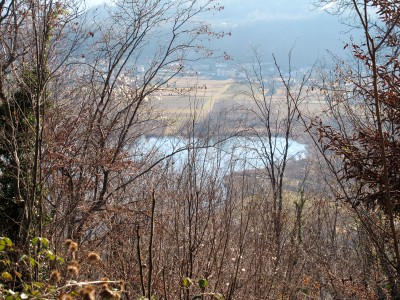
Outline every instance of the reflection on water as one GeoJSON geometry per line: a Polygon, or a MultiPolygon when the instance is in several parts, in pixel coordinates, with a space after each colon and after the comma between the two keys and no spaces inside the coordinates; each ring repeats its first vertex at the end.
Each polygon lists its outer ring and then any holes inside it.
{"type": "MultiPolygon", "coordinates": [[[[154,159],[159,159],[166,156],[166,160],[174,164],[174,168],[178,171],[190,161],[202,166],[207,170],[213,170],[215,167],[224,168],[228,171],[239,171],[255,169],[263,169],[268,163],[268,158],[272,157],[276,160],[282,158],[285,140],[282,138],[276,138],[272,144],[269,143],[267,137],[233,137],[221,142],[213,140],[208,141],[207,143],[200,139],[187,139],[177,136],[166,136],[164,137],[145,137],[140,140],[137,148],[136,153],[145,156],[151,154],[154,159]]],[[[300,159],[306,156],[306,146],[295,141],[289,141],[288,159],[300,159]]]]}

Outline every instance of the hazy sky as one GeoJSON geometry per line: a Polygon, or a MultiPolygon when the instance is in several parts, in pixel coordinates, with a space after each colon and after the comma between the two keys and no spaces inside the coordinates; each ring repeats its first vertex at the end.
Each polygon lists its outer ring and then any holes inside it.
{"type": "Polygon", "coordinates": [[[86,0],[87,4],[90,6],[101,4],[105,2],[109,2],[109,3],[112,1],[108,0],[86,0]]]}
{"type": "MultiPolygon", "coordinates": [[[[219,0],[218,3],[222,6],[224,6],[224,10],[214,15],[212,19],[216,19],[232,27],[246,23],[252,22],[277,21],[286,21],[301,20],[314,17],[323,11],[320,9],[312,9],[311,2],[317,0],[219,0]]],[[[90,6],[99,5],[103,3],[107,3],[111,4],[113,0],[86,0],[86,3],[90,6]]]]}
{"type": "MultiPolygon", "coordinates": [[[[258,9],[261,7],[268,11],[278,13],[282,15],[296,12],[300,15],[304,15],[304,12],[309,13],[310,2],[311,0],[255,0],[219,0],[218,2],[226,8],[224,9],[238,9],[244,7],[249,9],[253,8],[258,9]]],[[[91,6],[100,4],[105,3],[112,3],[112,0],[85,0],[91,6]]]]}

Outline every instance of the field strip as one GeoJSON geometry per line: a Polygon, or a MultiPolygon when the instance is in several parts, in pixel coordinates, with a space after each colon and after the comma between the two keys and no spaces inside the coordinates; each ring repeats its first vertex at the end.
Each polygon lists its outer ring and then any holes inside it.
{"type": "Polygon", "coordinates": [[[209,98],[204,104],[201,109],[201,113],[200,121],[202,120],[201,119],[205,119],[213,110],[216,103],[224,98],[226,98],[228,95],[227,91],[233,82],[232,80],[227,81],[229,82],[224,83],[222,87],[211,91],[211,95],[206,98],[209,98]],[[216,92],[215,94],[213,93],[216,92]]]}

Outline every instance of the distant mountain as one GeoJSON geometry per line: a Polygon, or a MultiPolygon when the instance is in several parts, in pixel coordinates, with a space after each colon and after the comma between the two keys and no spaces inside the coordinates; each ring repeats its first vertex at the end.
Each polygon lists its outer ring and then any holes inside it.
{"type": "Polygon", "coordinates": [[[224,6],[224,10],[220,13],[216,14],[213,19],[222,19],[229,24],[243,25],[243,24],[261,21],[268,21],[288,19],[297,19],[308,18],[313,14],[310,10],[311,7],[307,0],[284,0],[280,1],[266,0],[219,0],[220,5],[224,6]]]}
{"type": "MultiPolygon", "coordinates": [[[[224,9],[218,12],[212,11],[196,21],[203,21],[211,24],[216,31],[223,30],[232,34],[222,39],[211,41],[208,46],[219,51],[229,53],[236,63],[249,62],[250,47],[257,46],[263,52],[265,61],[272,62],[272,52],[283,66],[286,62],[289,51],[293,48],[292,61],[295,67],[311,66],[318,59],[328,56],[328,51],[344,56],[343,48],[344,44],[349,41],[350,36],[342,33],[349,29],[339,22],[339,17],[331,15],[319,8],[312,7],[309,0],[221,0],[217,1],[224,9]]],[[[105,15],[105,10],[102,5],[91,9],[99,17],[105,15]]]]}
{"type": "Polygon", "coordinates": [[[221,49],[225,49],[237,60],[245,60],[250,46],[259,46],[263,52],[266,60],[271,59],[271,53],[275,54],[279,60],[286,61],[289,51],[293,47],[293,62],[300,66],[312,65],[317,59],[327,56],[327,50],[341,55],[344,43],[349,41],[349,35],[342,34],[349,29],[339,22],[339,18],[319,9],[313,8],[307,0],[282,0],[278,1],[268,0],[221,0],[220,4],[224,6],[224,10],[209,17],[208,21],[213,24],[216,29],[231,31],[233,36],[214,42],[214,45],[221,49]]]}

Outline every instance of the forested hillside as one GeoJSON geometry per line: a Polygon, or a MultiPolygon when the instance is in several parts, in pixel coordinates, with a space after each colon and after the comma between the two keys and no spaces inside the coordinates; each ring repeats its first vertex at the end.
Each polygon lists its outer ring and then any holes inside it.
{"type": "MultiPolygon", "coordinates": [[[[329,63],[317,61],[312,67],[294,68],[295,46],[269,59],[261,48],[250,48],[251,61],[228,71],[227,63],[236,58],[217,41],[231,38],[231,29],[207,23],[230,4],[209,0],[117,0],[105,10],[88,10],[82,1],[24,0],[0,0],[0,299],[86,299],[220,299],[400,299],[400,252],[399,247],[400,217],[400,71],[399,56],[400,3],[387,0],[319,0],[312,3],[313,7],[334,15],[350,27],[342,55],[331,55],[329,63]],[[212,64],[225,80],[204,77],[212,64]]],[[[277,1],[270,12],[287,2],[277,1]]],[[[259,36],[270,32],[259,27],[259,36]]]]}

